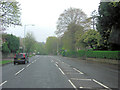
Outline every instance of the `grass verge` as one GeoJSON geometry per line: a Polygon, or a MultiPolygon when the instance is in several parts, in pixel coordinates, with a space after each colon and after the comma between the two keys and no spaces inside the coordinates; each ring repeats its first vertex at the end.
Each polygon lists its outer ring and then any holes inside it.
{"type": "Polygon", "coordinates": [[[3,60],[5,61],[0,61],[0,65],[6,64],[14,61],[8,60],[3,60]]]}

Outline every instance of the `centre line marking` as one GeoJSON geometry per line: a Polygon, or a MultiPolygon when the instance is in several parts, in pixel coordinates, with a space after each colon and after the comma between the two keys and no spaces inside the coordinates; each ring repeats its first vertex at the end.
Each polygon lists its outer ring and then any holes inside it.
{"type": "Polygon", "coordinates": [[[27,67],[28,67],[32,64],[31,63],[26,66],[27,67]]]}
{"type": "Polygon", "coordinates": [[[64,75],[66,74],[59,68],[59,69],[62,73],[64,75]]]}
{"type": "Polygon", "coordinates": [[[73,87],[76,88],[76,86],[70,81],[72,80],[68,80],[73,87]]]}
{"type": "Polygon", "coordinates": [[[75,68],[72,68],[81,74],[83,74],[83,73],[75,68]]]}
{"type": "Polygon", "coordinates": [[[106,88],[109,88],[110,90],[110,88],[101,83],[94,79],[93,80],[93,81],[102,86],[106,88]]]}
{"type": "Polygon", "coordinates": [[[82,79],[74,78],[70,78],[73,80],[81,80],[85,81],[83,80],[87,81],[91,81],[91,79],[82,79]]]}
{"type": "Polygon", "coordinates": [[[20,70],[16,73],[14,74],[17,75],[25,69],[26,68],[24,68],[20,70]]]}
{"type": "Polygon", "coordinates": [[[78,88],[83,88],[87,89],[87,88],[91,89],[91,87],[80,87],[78,88]]]}
{"type": "Polygon", "coordinates": [[[1,86],[6,83],[8,82],[6,81],[4,81],[4,82],[0,84],[0,86],[1,86]]]}
{"type": "Polygon", "coordinates": [[[55,65],[58,67],[58,65],[56,63],[55,65]]]}

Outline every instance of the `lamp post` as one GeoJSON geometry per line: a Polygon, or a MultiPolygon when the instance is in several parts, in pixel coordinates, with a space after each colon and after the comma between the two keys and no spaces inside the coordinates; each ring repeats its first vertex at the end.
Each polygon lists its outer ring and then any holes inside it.
{"type": "Polygon", "coordinates": [[[25,51],[25,34],[26,26],[36,26],[33,24],[28,24],[26,25],[25,23],[24,28],[24,53],[25,51]]]}

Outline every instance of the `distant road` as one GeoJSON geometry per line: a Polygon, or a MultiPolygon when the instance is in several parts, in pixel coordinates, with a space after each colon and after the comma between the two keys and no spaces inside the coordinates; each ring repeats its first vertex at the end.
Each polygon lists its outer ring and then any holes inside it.
{"type": "Polygon", "coordinates": [[[9,64],[2,67],[2,82],[0,82],[0,86],[3,88],[70,88],[74,90],[75,90],[79,88],[85,89],[83,88],[92,89],[106,89],[110,90],[113,88],[118,88],[118,73],[117,69],[113,68],[114,66],[97,63],[93,62],[89,62],[84,60],[79,60],[65,57],[57,56],[38,55],[37,55],[31,58],[30,59],[30,63],[28,64],[21,64],[19,65],[9,64]]]}

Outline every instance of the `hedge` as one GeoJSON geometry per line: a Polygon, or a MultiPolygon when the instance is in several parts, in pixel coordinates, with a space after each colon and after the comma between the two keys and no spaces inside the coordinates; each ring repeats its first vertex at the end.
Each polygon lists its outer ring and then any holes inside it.
{"type": "Polygon", "coordinates": [[[89,58],[100,58],[113,59],[120,60],[120,51],[88,51],[80,50],[78,51],[67,51],[65,52],[64,50],[64,55],[62,56],[76,57],[81,57],[85,56],[89,58]]]}

